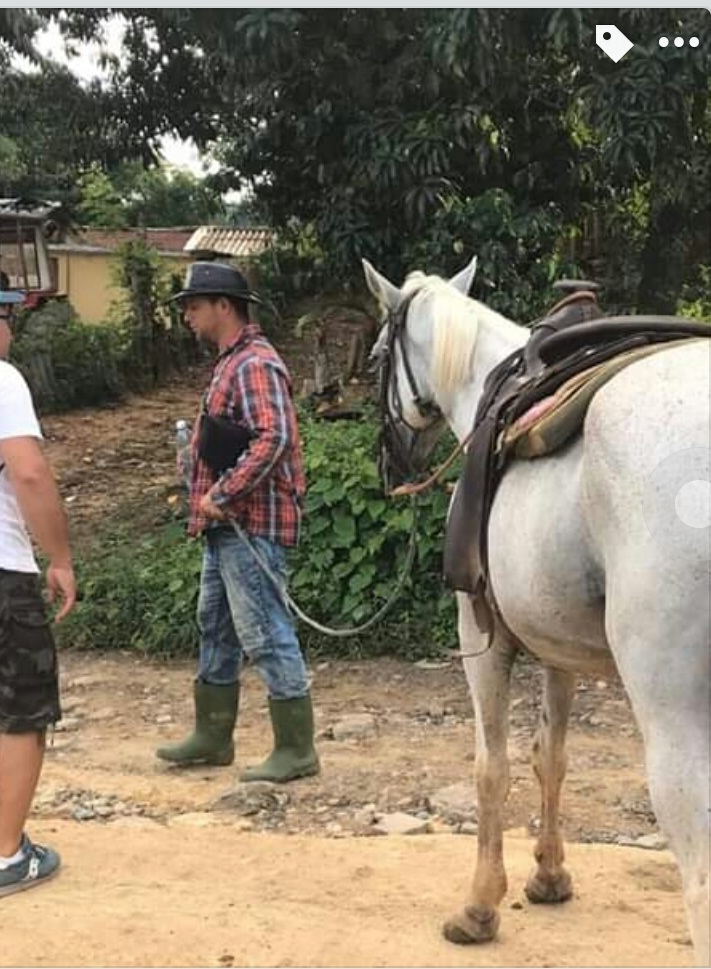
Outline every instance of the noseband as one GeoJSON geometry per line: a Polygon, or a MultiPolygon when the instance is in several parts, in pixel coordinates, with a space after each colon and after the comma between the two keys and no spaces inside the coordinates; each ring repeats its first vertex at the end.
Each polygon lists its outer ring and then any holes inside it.
{"type": "Polygon", "coordinates": [[[407,314],[416,293],[412,293],[395,311],[389,313],[386,321],[387,337],[384,352],[379,368],[379,404],[382,423],[379,441],[379,456],[378,465],[380,476],[387,491],[391,489],[393,475],[407,481],[418,473],[413,460],[413,453],[418,435],[427,428],[415,427],[405,418],[402,399],[396,377],[396,366],[395,351],[398,346],[412,399],[421,417],[430,419],[429,426],[442,416],[440,408],[431,400],[424,399],[418,388],[406,348],[405,333],[407,314]],[[401,430],[404,426],[413,435],[409,442],[403,440],[401,430]],[[389,410],[391,400],[393,413],[389,410]]]}

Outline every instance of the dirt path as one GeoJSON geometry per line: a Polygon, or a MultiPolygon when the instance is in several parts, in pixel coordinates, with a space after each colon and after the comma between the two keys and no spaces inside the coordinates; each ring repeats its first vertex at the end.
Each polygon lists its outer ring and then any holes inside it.
{"type": "Polygon", "coordinates": [[[521,889],[531,860],[529,840],[511,834],[506,843],[511,889],[500,942],[478,949],[452,947],[441,938],[439,924],[460,902],[466,890],[472,854],[472,839],[438,836],[342,840],[239,833],[228,823],[202,830],[144,823],[126,829],[62,822],[37,824],[37,834],[45,835],[63,850],[66,869],[52,885],[4,901],[0,965],[11,966],[676,966],[690,965],[690,949],[682,943],[685,931],[676,890],[676,871],[666,853],[654,856],[631,849],[576,844],[570,851],[570,862],[577,875],[576,899],[561,909],[533,907],[524,901],[521,889]]]}
{"type": "MultiPolygon", "coordinates": [[[[128,656],[64,655],[62,679],[66,716],[49,752],[31,824],[31,833],[55,845],[64,857],[65,869],[52,885],[3,901],[0,966],[295,965],[299,966],[412,965],[686,966],[692,963],[675,866],[668,851],[619,846],[616,841],[654,843],[655,828],[641,770],[641,743],[616,683],[581,683],[573,719],[564,813],[576,897],[562,908],[531,907],[523,895],[539,808],[527,754],[536,705],[536,671],[523,665],[515,680],[512,734],[512,791],[507,813],[507,861],[510,882],[500,943],[477,950],[453,948],[440,937],[440,922],[465,899],[475,856],[476,803],[473,793],[473,727],[463,675],[454,663],[434,669],[395,661],[319,664],[313,681],[323,776],[281,788],[235,789],[236,767],[175,771],[153,758],[154,746],[181,733],[190,716],[189,692],[192,664],[155,665],[128,656]],[[425,829],[423,834],[376,836],[377,819],[405,811],[425,829]]],[[[268,725],[261,685],[249,672],[238,732],[238,764],[250,762],[267,749],[268,725]]]]}

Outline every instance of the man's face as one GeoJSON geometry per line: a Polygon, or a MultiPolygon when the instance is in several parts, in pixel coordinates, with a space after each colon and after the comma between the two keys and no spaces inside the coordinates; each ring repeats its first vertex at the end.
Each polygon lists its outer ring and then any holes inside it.
{"type": "Polygon", "coordinates": [[[182,310],[186,321],[197,338],[203,340],[214,343],[218,342],[224,311],[224,300],[213,301],[205,297],[186,297],[182,302],[182,310]]]}

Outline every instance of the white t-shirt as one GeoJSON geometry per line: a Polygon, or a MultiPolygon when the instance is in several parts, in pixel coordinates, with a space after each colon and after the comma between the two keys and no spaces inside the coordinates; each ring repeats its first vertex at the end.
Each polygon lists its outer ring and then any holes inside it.
{"type": "MultiPolygon", "coordinates": [[[[8,476],[7,469],[0,471],[0,568],[20,572],[35,573],[39,571],[33,552],[33,548],[8,476]]],[[[18,437],[42,437],[27,383],[18,370],[6,361],[0,361],[0,440],[18,437]]]]}

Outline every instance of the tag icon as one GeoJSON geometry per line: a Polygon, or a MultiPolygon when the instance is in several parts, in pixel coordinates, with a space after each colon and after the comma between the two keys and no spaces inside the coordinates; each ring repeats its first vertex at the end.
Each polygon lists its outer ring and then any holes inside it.
{"type": "Polygon", "coordinates": [[[624,57],[634,45],[615,25],[596,25],[596,44],[616,63],[624,57]]]}

